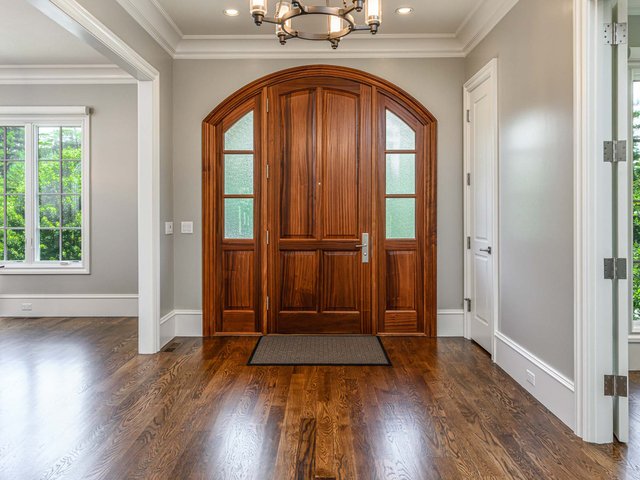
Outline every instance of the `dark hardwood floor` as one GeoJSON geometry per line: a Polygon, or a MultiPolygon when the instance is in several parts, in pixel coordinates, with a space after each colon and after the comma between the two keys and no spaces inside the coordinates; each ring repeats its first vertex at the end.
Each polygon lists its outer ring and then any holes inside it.
{"type": "Polygon", "coordinates": [[[506,479],[591,479],[640,478],[640,374],[632,374],[632,440],[629,447],[618,444],[597,447],[581,442],[558,420],[498,368],[478,346],[460,339],[388,338],[383,339],[394,367],[249,367],[245,365],[256,338],[176,339],[165,352],[152,356],[138,356],[135,319],[4,319],[0,320],[0,478],[15,480],[42,479],[365,479],[506,479]]]}

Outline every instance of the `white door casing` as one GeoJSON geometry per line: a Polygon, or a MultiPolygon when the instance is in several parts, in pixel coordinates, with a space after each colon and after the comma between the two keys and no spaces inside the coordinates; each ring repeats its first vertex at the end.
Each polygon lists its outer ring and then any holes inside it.
{"type": "Polygon", "coordinates": [[[495,332],[498,326],[498,142],[497,101],[497,60],[493,59],[479,72],[464,85],[465,117],[465,296],[468,300],[465,315],[465,336],[473,340],[493,355],[495,351],[495,332]]]}

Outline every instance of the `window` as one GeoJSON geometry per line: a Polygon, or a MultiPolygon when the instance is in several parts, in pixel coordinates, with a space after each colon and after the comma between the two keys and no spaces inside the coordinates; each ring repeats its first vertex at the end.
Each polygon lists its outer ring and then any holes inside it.
{"type": "Polygon", "coordinates": [[[386,110],[386,190],[385,194],[386,222],[386,239],[414,239],[416,235],[416,138],[415,131],[391,111],[386,110]]]}
{"type": "Polygon", "coordinates": [[[633,290],[633,306],[632,333],[640,333],[640,81],[633,81],[633,111],[632,115],[633,143],[633,290]]]}
{"type": "Polygon", "coordinates": [[[88,146],[88,116],[86,107],[42,107],[38,108],[0,107],[0,174],[1,212],[0,261],[2,274],[51,273],[89,273],[88,173],[89,169],[88,146]]]}
{"type": "Polygon", "coordinates": [[[254,147],[253,134],[254,129],[253,110],[234,123],[224,134],[224,239],[254,239],[254,147]]]}

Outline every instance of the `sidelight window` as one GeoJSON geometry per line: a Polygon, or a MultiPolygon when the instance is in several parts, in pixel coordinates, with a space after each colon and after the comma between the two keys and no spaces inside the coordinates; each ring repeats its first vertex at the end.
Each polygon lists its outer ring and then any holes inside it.
{"type": "Polygon", "coordinates": [[[253,134],[254,130],[253,110],[233,124],[224,134],[224,238],[229,239],[253,239],[254,233],[254,159],[255,155],[253,134]]]}
{"type": "Polygon", "coordinates": [[[386,221],[386,239],[414,239],[416,235],[416,140],[415,131],[400,118],[387,109],[386,114],[386,184],[385,199],[386,221]]]}

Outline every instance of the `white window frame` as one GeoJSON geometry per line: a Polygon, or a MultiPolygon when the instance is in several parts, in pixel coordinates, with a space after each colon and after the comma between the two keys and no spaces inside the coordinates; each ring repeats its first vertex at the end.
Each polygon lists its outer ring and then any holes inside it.
{"type": "MultiPolygon", "coordinates": [[[[634,94],[634,84],[640,81],[640,48],[630,48],[629,69],[629,85],[630,101],[631,105],[629,109],[629,137],[632,143],[629,147],[632,153],[634,145],[633,126],[634,103],[635,99],[634,94]]],[[[631,312],[629,326],[629,336],[631,341],[640,343],[640,322],[635,321],[633,308],[631,308],[631,312]]],[[[632,258],[630,278],[633,279],[633,256],[632,258]]],[[[633,154],[630,152],[629,157],[630,161],[633,161],[633,154]]],[[[640,286],[634,285],[632,289],[640,288],[640,286]]],[[[634,239],[631,239],[632,245],[634,239]]],[[[633,177],[630,181],[633,182],[633,177]]],[[[633,299],[630,303],[633,304],[633,299]]],[[[632,196],[633,199],[633,191],[632,196]]]]}
{"type": "Polygon", "coordinates": [[[90,108],[85,106],[63,107],[0,107],[0,126],[25,126],[25,235],[26,241],[24,262],[0,260],[0,275],[51,274],[90,274],[90,210],[90,108]],[[35,203],[38,181],[36,164],[37,160],[37,139],[34,134],[39,126],[80,126],[82,130],[82,179],[81,183],[82,221],[82,257],[80,261],[36,261],[36,241],[38,218],[38,210],[35,203]]]}

